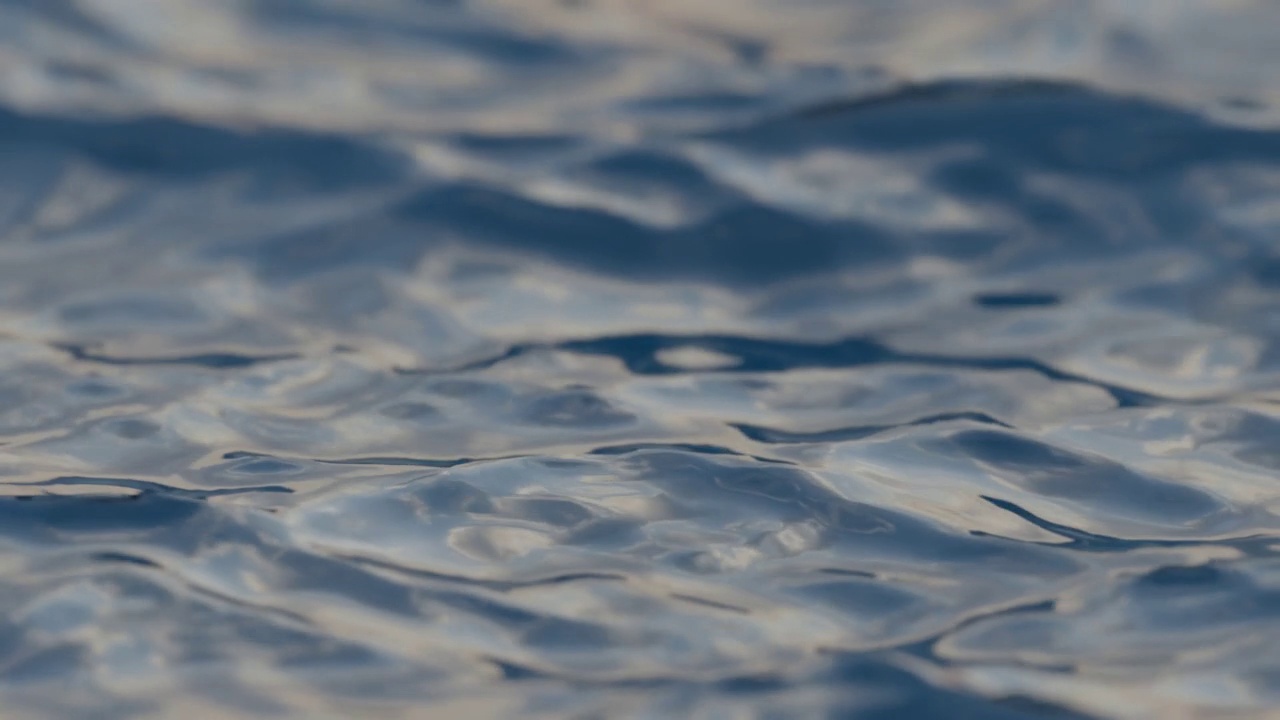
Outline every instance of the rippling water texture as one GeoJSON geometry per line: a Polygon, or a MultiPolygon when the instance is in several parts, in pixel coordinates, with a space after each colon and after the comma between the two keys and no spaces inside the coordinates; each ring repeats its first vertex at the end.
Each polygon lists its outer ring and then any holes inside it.
{"type": "Polygon", "coordinates": [[[7,717],[184,718],[528,717],[1179,718],[1264,716],[1280,703],[1280,5],[1270,0],[894,0],[0,0],[0,699],[7,717]]]}

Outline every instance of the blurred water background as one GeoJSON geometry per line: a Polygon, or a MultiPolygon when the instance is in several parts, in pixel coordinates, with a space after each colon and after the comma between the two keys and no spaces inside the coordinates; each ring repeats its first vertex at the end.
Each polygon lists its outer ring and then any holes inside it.
{"type": "Polygon", "coordinates": [[[0,700],[5,718],[597,718],[1275,718],[1280,692],[1280,3],[1257,0],[0,0],[0,700]]]}

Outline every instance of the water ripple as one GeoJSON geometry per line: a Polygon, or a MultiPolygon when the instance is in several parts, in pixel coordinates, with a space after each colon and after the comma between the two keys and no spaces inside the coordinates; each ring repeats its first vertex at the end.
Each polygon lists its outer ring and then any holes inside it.
{"type": "Polygon", "coordinates": [[[194,0],[0,0],[0,601],[0,700],[13,717],[677,717],[1036,718],[1265,717],[1279,708],[1277,431],[1280,427],[1280,106],[1273,3],[836,2],[402,1],[205,3],[194,0]]]}

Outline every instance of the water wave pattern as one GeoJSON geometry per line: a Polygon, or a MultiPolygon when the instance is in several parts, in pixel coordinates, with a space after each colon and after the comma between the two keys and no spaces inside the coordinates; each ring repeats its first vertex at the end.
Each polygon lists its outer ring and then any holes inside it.
{"type": "Polygon", "coordinates": [[[5,717],[567,717],[1142,718],[1259,717],[1280,708],[1280,490],[1280,134],[1275,2],[928,2],[509,0],[0,0],[0,682],[5,717]]]}

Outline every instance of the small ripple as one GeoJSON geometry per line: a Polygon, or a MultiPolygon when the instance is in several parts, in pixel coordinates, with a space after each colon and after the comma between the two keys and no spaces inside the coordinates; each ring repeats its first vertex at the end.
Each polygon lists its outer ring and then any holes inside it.
{"type": "Polygon", "coordinates": [[[898,428],[961,421],[1008,428],[1013,427],[984,413],[960,412],[962,413],[947,413],[918,419],[895,425],[867,426],[858,426],[813,432],[797,433],[743,424],[733,424],[734,428],[753,441],[765,443],[820,443],[841,442],[872,437],[883,432],[898,428]]]}
{"type": "Polygon", "coordinates": [[[289,354],[258,356],[231,353],[216,353],[170,357],[119,357],[98,353],[81,346],[65,344],[57,346],[76,360],[111,365],[186,365],[225,370],[245,368],[260,364],[298,359],[299,355],[289,354]]]}

